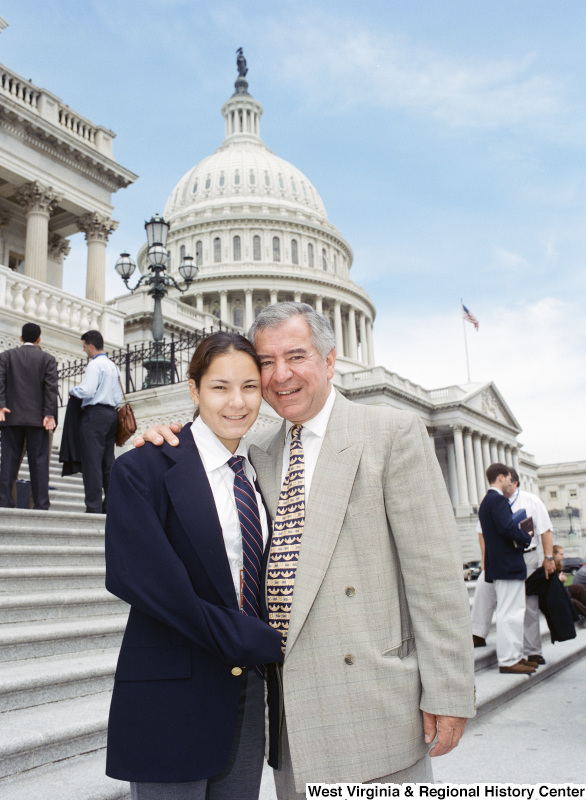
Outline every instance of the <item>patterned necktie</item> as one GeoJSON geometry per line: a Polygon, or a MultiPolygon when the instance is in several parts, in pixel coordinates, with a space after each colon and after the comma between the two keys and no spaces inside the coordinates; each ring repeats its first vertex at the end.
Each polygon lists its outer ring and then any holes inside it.
{"type": "Polygon", "coordinates": [[[284,653],[287,637],[295,578],[305,518],[305,469],[303,448],[301,440],[302,425],[294,425],[291,430],[292,434],[290,449],[289,465],[282,488],[273,525],[273,532],[268,569],[267,586],[269,623],[282,633],[282,648],[284,653]]]}
{"type": "Polygon", "coordinates": [[[234,482],[234,496],[240,524],[242,537],[243,563],[243,572],[241,594],[242,613],[252,616],[260,617],[260,578],[263,550],[263,539],[259,511],[255,493],[244,472],[243,466],[244,456],[236,456],[228,459],[228,464],[235,473],[234,482]]]}

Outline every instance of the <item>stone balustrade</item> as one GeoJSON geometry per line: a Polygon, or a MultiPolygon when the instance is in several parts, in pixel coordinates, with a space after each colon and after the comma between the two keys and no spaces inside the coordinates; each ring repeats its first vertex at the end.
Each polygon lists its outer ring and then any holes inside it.
{"type": "Polygon", "coordinates": [[[0,94],[7,96],[14,102],[35,112],[44,120],[62,129],[75,138],[79,139],[107,156],[112,158],[112,142],[115,134],[101,126],[97,126],[73,111],[57,97],[45,89],[38,87],[1,64],[0,66],[0,94]]]}
{"type": "Polygon", "coordinates": [[[124,343],[124,314],[119,311],[71,294],[57,288],[18,273],[4,266],[0,266],[0,312],[12,312],[22,317],[56,329],[63,329],[80,333],[90,329],[99,329],[110,346],[121,347],[124,343]]]}

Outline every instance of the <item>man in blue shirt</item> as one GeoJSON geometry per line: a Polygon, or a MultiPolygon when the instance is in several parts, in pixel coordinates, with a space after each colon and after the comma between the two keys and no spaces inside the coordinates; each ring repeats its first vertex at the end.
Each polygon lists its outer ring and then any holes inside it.
{"type": "Polygon", "coordinates": [[[101,333],[96,330],[90,330],[82,335],[83,348],[89,360],[83,381],[72,389],[70,394],[81,399],[82,411],[80,426],[81,458],[85,495],[86,509],[87,513],[105,513],[107,496],[111,469],[114,459],[114,452],[118,421],[117,408],[123,398],[119,369],[104,353],[104,342],[101,333]]]}

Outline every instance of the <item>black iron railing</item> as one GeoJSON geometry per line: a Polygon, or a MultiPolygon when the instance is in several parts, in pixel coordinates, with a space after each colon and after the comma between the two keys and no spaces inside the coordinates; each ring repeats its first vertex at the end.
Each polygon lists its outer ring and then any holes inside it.
{"type": "MultiPolygon", "coordinates": [[[[192,355],[199,342],[216,330],[232,329],[219,323],[218,327],[186,334],[180,334],[177,338],[171,333],[171,338],[158,342],[151,341],[128,345],[124,348],[107,352],[108,357],[119,367],[122,377],[122,383],[127,394],[157,386],[179,383],[187,380],[187,370],[192,355]]],[[[86,357],[63,363],[58,370],[60,407],[67,405],[70,389],[82,380],[88,363],[86,357]]]]}

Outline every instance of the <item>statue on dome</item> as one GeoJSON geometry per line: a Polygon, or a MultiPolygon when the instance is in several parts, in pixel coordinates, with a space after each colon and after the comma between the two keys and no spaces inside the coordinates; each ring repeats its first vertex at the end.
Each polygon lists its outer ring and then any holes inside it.
{"type": "Polygon", "coordinates": [[[236,61],[239,77],[245,77],[248,71],[247,67],[247,63],[245,58],[243,54],[243,49],[241,46],[237,51],[237,61],[236,61]]]}

